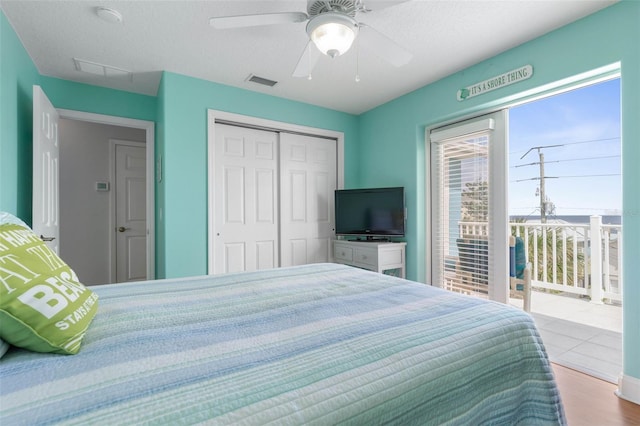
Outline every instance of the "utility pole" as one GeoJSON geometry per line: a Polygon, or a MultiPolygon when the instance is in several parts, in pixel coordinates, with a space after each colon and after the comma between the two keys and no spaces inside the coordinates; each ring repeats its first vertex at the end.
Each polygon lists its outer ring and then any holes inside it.
{"type": "MultiPolygon", "coordinates": [[[[540,199],[540,213],[541,223],[546,223],[546,214],[547,210],[546,205],[545,178],[556,178],[552,177],[545,176],[544,165],[544,154],[542,151],[543,148],[558,147],[565,145],[563,144],[554,145],[540,146],[530,148],[520,159],[522,159],[530,152],[535,149],[538,151],[539,159],[539,166],[540,174],[539,178],[532,178],[535,179],[539,179],[540,183],[540,189],[539,193],[540,199]]],[[[537,163],[532,163],[528,165],[534,165],[537,163]]]]}

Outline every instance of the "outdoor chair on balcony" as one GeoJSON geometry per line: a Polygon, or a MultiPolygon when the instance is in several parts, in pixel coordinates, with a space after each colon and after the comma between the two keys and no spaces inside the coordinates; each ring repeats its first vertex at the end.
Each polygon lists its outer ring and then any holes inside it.
{"type": "Polygon", "coordinates": [[[523,311],[530,312],[531,305],[531,267],[526,260],[526,251],[522,237],[509,236],[510,270],[510,297],[516,298],[521,297],[523,300],[523,311]]]}

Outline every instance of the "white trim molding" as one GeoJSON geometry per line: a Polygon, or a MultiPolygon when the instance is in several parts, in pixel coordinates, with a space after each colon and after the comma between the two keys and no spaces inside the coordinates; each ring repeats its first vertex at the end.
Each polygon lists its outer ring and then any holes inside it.
{"type": "Polygon", "coordinates": [[[618,388],[615,392],[616,395],[621,398],[634,403],[640,405],[640,379],[630,376],[626,375],[622,373],[619,377],[618,382],[618,388]]]}

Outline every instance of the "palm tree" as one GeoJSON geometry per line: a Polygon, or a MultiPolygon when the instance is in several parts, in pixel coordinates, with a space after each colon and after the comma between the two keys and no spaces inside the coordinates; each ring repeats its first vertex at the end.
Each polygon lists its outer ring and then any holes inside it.
{"type": "Polygon", "coordinates": [[[461,203],[462,211],[462,220],[466,221],[481,222],[485,222],[488,220],[489,202],[488,181],[466,182],[465,184],[465,188],[462,192],[462,199],[461,203]]]}
{"type": "MultiPolygon", "coordinates": [[[[513,228],[513,235],[519,235],[523,236],[527,231],[528,237],[527,258],[529,262],[536,264],[538,268],[536,276],[532,276],[533,280],[543,281],[553,283],[553,269],[552,265],[555,265],[557,278],[563,277],[565,265],[563,254],[566,255],[566,269],[567,285],[571,286],[584,285],[585,279],[584,273],[585,267],[585,259],[583,251],[584,247],[580,247],[581,243],[578,242],[577,252],[574,257],[574,237],[570,236],[565,237],[565,246],[562,238],[556,238],[555,245],[556,245],[555,258],[553,249],[554,241],[552,237],[554,230],[557,235],[561,235],[562,228],[546,228],[546,235],[540,228],[534,237],[534,233],[533,229],[521,226],[513,228]],[[546,271],[543,267],[545,259],[545,252],[543,248],[546,244],[546,271]],[[534,246],[537,247],[537,255],[534,259],[534,246]],[[574,270],[576,273],[577,283],[574,277],[574,270]]],[[[524,223],[527,221],[521,217],[515,220],[516,223],[524,223]]]]}

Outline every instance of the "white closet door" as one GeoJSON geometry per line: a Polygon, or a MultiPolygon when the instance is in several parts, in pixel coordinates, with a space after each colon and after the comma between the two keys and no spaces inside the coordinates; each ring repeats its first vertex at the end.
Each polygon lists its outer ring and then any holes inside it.
{"type": "Polygon", "coordinates": [[[214,274],[221,273],[258,270],[277,267],[279,263],[278,240],[278,180],[277,133],[240,127],[216,124],[214,163],[216,188],[210,188],[214,198],[214,274]]]}
{"type": "Polygon", "coordinates": [[[335,235],[334,202],[334,192],[337,185],[336,140],[282,133],[280,137],[280,169],[281,181],[280,185],[281,213],[281,266],[288,266],[312,263],[331,261],[331,242],[335,235]]]}
{"type": "Polygon", "coordinates": [[[59,254],[59,237],[60,233],[59,214],[59,148],[58,131],[59,115],[39,85],[33,85],[33,185],[32,228],[36,234],[42,237],[49,248],[59,254]]]}

